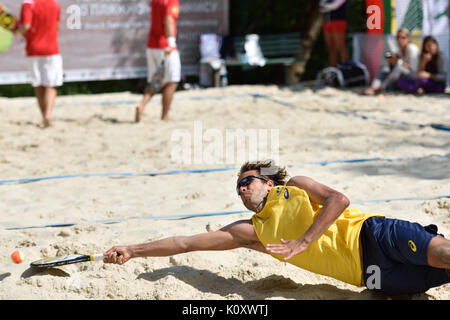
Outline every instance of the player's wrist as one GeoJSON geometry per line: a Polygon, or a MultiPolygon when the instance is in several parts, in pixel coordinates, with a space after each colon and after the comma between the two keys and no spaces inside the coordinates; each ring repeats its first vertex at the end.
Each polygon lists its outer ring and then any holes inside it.
{"type": "Polygon", "coordinates": [[[309,246],[311,242],[313,242],[315,237],[311,234],[309,233],[305,233],[303,236],[296,240],[299,245],[302,246],[309,246]]]}
{"type": "Polygon", "coordinates": [[[131,245],[126,247],[128,255],[129,255],[129,259],[130,259],[134,258],[139,257],[139,253],[138,255],[139,250],[138,246],[134,245],[131,245]]]}
{"type": "Polygon", "coordinates": [[[168,42],[168,47],[172,48],[176,48],[176,38],[174,37],[169,37],[167,38],[168,42]]]}

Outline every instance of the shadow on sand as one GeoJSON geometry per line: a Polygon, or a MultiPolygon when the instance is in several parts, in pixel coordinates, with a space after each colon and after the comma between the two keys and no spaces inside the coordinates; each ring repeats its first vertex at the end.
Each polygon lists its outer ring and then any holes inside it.
{"type": "MultiPolygon", "coordinates": [[[[138,276],[138,279],[143,279],[152,282],[154,282],[166,277],[172,276],[180,280],[202,292],[216,294],[234,299],[234,295],[238,295],[247,300],[257,300],[282,297],[286,299],[305,300],[384,300],[390,298],[381,294],[372,292],[368,289],[358,292],[338,288],[332,285],[324,284],[301,284],[297,283],[291,279],[278,275],[272,275],[258,280],[242,281],[233,277],[231,278],[226,278],[207,270],[201,270],[188,266],[173,266],[153,271],[150,273],[143,273],[138,276]]],[[[390,297],[396,300],[428,300],[430,295],[424,294],[418,294],[390,297]]]]}
{"type": "Polygon", "coordinates": [[[60,269],[56,268],[35,268],[31,267],[27,269],[22,273],[21,277],[26,279],[35,276],[40,276],[49,275],[57,277],[70,277],[70,274],[60,269]]]}

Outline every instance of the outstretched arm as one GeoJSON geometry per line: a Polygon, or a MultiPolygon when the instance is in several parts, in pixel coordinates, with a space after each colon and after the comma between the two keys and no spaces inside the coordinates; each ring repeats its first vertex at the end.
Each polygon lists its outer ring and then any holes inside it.
{"type": "Polygon", "coordinates": [[[289,240],[281,239],[281,244],[268,244],[267,248],[270,253],[286,255],[285,260],[288,260],[294,256],[306,250],[311,242],[312,242],[322,235],[329,227],[349,205],[350,203],[349,199],[341,193],[310,178],[301,176],[291,178],[287,183],[287,186],[296,186],[306,191],[312,203],[313,202],[322,205],[321,211],[315,221],[305,233],[299,239],[289,240]]]}
{"type": "Polygon", "coordinates": [[[116,246],[110,249],[103,255],[107,256],[104,260],[105,263],[111,263],[122,264],[132,258],[143,257],[154,257],[169,256],[192,251],[227,250],[244,247],[267,253],[263,245],[259,242],[250,220],[241,220],[226,226],[218,231],[199,234],[191,236],[176,236],[141,244],[125,246],[116,246]]]}

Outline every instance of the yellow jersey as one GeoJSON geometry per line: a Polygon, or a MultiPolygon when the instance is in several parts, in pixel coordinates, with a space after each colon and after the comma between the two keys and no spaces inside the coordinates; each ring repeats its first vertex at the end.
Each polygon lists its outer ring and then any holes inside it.
{"type": "MultiPolygon", "coordinates": [[[[363,222],[370,217],[383,215],[372,213],[362,213],[359,209],[347,208],[319,238],[312,242],[305,251],[293,257],[286,262],[315,273],[331,277],[356,286],[362,286],[362,265],[359,250],[360,246],[359,235],[363,222]]],[[[322,206],[311,202],[307,193],[303,190],[294,186],[274,186],[269,193],[266,203],[262,211],[252,216],[252,222],[257,235],[263,245],[279,243],[281,238],[285,240],[295,240],[301,237],[313,223],[321,211],[322,206]]],[[[284,256],[271,254],[275,258],[284,262],[284,256]]]]}

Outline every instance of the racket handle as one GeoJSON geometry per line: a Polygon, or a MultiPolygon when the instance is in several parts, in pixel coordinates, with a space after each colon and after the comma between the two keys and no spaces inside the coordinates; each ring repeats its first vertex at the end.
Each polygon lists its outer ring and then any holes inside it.
{"type": "Polygon", "coordinates": [[[91,261],[99,261],[104,259],[105,257],[101,252],[100,254],[96,254],[91,256],[91,261]]]}
{"type": "MultiPolygon", "coordinates": [[[[96,254],[91,256],[91,261],[100,261],[104,259],[106,257],[102,254],[104,253],[99,253],[101,254],[96,254]]],[[[116,257],[117,260],[118,258],[120,255],[121,254],[117,254],[116,257]]]]}

